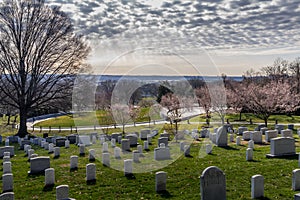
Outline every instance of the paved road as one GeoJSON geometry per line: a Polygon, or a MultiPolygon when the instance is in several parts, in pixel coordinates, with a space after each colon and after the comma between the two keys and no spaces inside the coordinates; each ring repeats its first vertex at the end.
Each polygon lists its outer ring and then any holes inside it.
{"type": "MultiPolygon", "coordinates": [[[[40,130],[40,127],[34,127],[34,125],[38,123],[43,121],[52,119],[59,116],[66,115],[66,113],[54,113],[56,114],[52,114],[40,116],[32,118],[28,119],[27,124],[27,126],[29,131],[33,131],[33,129],[38,130],[40,130]]],[[[184,113],[182,117],[185,119],[181,122],[183,123],[198,124],[205,124],[205,122],[188,122],[188,119],[192,118],[201,114],[204,113],[204,109],[198,108],[190,112],[184,113]]],[[[77,131],[92,130],[96,130],[108,128],[115,128],[115,126],[102,126],[98,125],[96,126],[82,126],[72,127],[72,131],[75,131],[77,128],[77,131]]],[[[56,128],[51,128],[52,131],[71,131],[71,127],[60,127],[62,128],[54,127],[56,128]]],[[[146,122],[144,123],[136,123],[136,125],[132,124],[126,124],[125,127],[142,126],[146,126],[150,123],[146,122]]],[[[155,121],[155,124],[163,124],[168,123],[170,122],[165,120],[161,120],[159,121],[155,121]]],[[[229,122],[232,124],[242,124],[249,125],[249,122],[229,122]]],[[[45,131],[50,131],[50,129],[46,127],[43,127],[42,130],[45,131]]],[[[122,128],[122,125],[117,125],[116,128],[122,128]]],[[[297,126],[300,126],[300,123],[296,123],[293,125],[297,126]]],[[[211,124],[220,124],[217,122],[211,122],[211,124]]],[[[151,125],[154,125],[153,121],[152,123],[151,121],[151,125]]],[[[260,123],[253,123],[256,124],[262,124],[260,123]]]]}

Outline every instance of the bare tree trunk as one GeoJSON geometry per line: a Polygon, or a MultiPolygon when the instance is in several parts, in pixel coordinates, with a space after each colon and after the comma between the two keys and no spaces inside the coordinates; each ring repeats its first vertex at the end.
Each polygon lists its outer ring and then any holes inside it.
{"type": "Polygon", "coordinates": [[[7,123],[7,125],[10,125],[10,120],[11,116],[10,113],[6,116],[8,116],[7,123]]]}
{"type": "Polygon", "coordinates": [[[122,132],[124,136],[125,134],[125,124],[123,124],[122,127],[122,132]]]}
{"type": "Polygon", "coordinates": [[[27,113],[26,109],[22,108],[20,110],[20,122],[19,129],[17,134],[18,136],[23,138],[24,137],[28,134],[27,129],[27,124],[26,126],[27,120],[27,113]]]}
{"type": "Polygon", "coordinates": [[[268,122],[268,118],[266,116],[264,119],[265,126],[267,127],[268,122]]]}
{"type": "Polygon", "coordinates": [[[176,143],[179,141],[177,141],[178,127],[178,123],[176,119],[175,124],[175,135],[176,143]]]}

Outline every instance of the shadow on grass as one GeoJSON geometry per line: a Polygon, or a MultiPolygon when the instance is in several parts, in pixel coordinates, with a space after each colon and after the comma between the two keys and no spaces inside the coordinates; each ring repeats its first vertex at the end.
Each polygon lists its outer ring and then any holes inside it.
{"type": "Polygon", "coordinates": [[[133,175],[135,174],[130,173],[128,174],[126,174],[125,177],[129,180],[135,180],[137,178],[133,175]]]}
{"type": "Polygon", "coordinates": [[[257,162],[262,162],[258,160],[250,160],[246,162],[252,162],[256,163],[257,162]]]}
{"type": "Polygon", "coordinates": [[[87,185],[95,185],[96,184],[96,180],[88,180],[90,181],[86,181],[87,185]]]}
{"type": "Polygon", "coordinates": [[[45,192],[52,191],[54,187],[54,183],[53,185],[50,185],[44,186],[43,191],[45,192]]]}
{"type": "Polygon", "coordinates": [[[166,190],[164,191],[157,192],[157,194],[158,194],[163,198],[172,198],[172,195],[166,190]]]}
{"type": "Polygon", "coordinates": [[[231,146],[226,146],[224,147],[219,147],[227,150],[240,150],[231,146]]]}
{"type": "Polygon", "coordinates": [[[186,155],[185,157],[189,158],[193,158],[193,156],[191,155],[186,155]]]}
{"type": "Polygon", "coordinates": [[[296,154],[294,155],[289,155],[281,156],[269,157],[266,158],[270,159],[276,159],[291,160],[298,160],[299,156],[300,155],[296,154]]]}
{"type": "Polygon", "coordinates": [[[263,200],[272,200],[270,198],[266,197],[258,197],[260,198],[256,198],[254,199],[263,200]]]}
{"type": "Polygon", "coordinates": [[[74,168],[70,169],[70,172],[74,172],[78,170],[78,168],[74,168]]]}

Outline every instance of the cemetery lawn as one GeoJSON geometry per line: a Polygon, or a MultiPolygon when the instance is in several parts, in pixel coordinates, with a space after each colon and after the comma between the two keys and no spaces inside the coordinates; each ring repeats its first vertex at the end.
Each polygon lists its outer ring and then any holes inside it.
{"type": "MultiPolygon", "coordinates": [[[[61,157],[55,160],[51,154],[37,146],[32,146],[36,153],[41,156],[50,156],[51,162],[51,167],[55,169],[56,182],[53,188],[44,189],[44,175],[35,176],[27,175],[30,166],[23,150],[18,150],[18,145],[15,145],[15,156],[11,158],[14,181],[14,187],[15,199],[55,199],[55,187],[64,184],[69,185],[70,190],[69,197],[79,200],[112,199],[163,199],[167,198],[174,199],[200,199],[200,182],[199,177],[205,168],[211,166],[217,166],[225,173],[226,179],[227,199],[251,199],[251,176],[258,174],[264,175],[265,185],[265,199],[293,199],[293,194],[299,193],[291,190],[292,178],[292,170],[298,169],[298,158],[267,159],[265,156],[270,150],[270,145],[255,145],[254,154],[254,161],[250,162],[246,161],[245,156],[247,145],[245,142],[242,146],[237,146],[231,142],[227,148],[214,147],[212,155],[206,155],[203,157],[199,157],[199,152],[202,140],[196,141],[191,145],[191,157],[186,157],[182,156],[173,163],[158,171],[165,171],[168,173],[167,186],[167,193],[157,194],[155,191],[155,172],[138,174],[134,174],[135,178],[131,179],[126,178],[122,172],[103,166],[100,158],[95,161],[97,172],[97,180],[95,184],[87,185],[85,178],[85,165],[89,163],[87,153],[85,157],[79,157],[79,166],[78,170],[70,172],[69,168],[70,156],[79,154],[79,148],[72,144],[69,149],[61,148],[61,157]]],[[[299,142],[299,138],[295,133],[296,143],[296,152],[300,151],[299,142]]],[[[152,150],[158,145],[155,142],[158,136],[153,140],[154,144],[150,146],[152,150]]]]}
{"type": "MultiPolygon", "coordinates": [[[[71,115],[66,115],[54,118],[37,123],[35,126],[47,127],[51,126],[52,127],[69,127],[77,125],[75,126],[84,126],[105,125],[113,125],[114,123],[112,116],[107,113],[107,111],[101,110],[97,110],[96,112],[86,113],[71,115]]],[[[149,120],[148,111],[149,113],[149,108],[141,108],[136,120],[137,123],[144,122],[148,122],[149,120]]],[[[155,120],[159,119],[159,115],[155,116],[150,117],[155,120]]],[[[128,123],[132,123],[134,122],[130,122],[128,123]]]]}

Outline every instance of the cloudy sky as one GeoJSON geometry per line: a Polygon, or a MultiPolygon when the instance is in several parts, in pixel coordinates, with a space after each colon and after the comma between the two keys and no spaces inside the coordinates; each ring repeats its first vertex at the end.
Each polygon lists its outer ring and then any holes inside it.
{"type": "Polygon", "coordinates": [[[300,0],[46,0],[54,5],[60,5],[72,18],[77,31],[87,36],[94,50],[89,62],[101,73],[111,74],[142,73],[156,74],[167,73],[171,70],[178,74],[193,74],[198,73],[208,75],[215,75],[223,72],[229,75],[239,75],[251,68],[258,69],[264,66],[271,65],[278,56],[291,61],[300,55],[300,0]]]}

